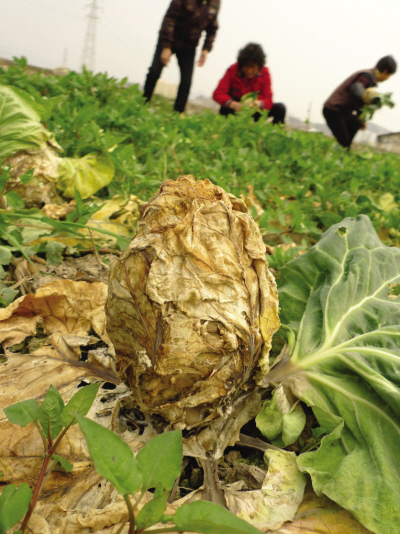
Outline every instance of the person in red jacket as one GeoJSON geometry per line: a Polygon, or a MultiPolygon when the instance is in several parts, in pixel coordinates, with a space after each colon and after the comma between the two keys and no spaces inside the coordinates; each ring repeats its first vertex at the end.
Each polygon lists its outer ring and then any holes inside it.
{"type": "MultiPolygon", "coordinates": [[[[253,105],[260,110],[268,110],[269,116],[273,118],[273,123],[284,123],[286,111],[284,104],[280,103],[273,103],[271,85],[271,80],[268,68],[265,66],[266,56],[260,44],[250,43],[239,51],[237,63],[230,66],[216,88],[213,94],[213,99],[221,106],[220,110],[220,114],[226,116],[240,111],[243,106],[241,99],[245,94],[257,92],[259,97],[254,101],[253,105]]],[[[254,115],[254,119],[257,120],[262,116],[258,111],[254,115]]]]}

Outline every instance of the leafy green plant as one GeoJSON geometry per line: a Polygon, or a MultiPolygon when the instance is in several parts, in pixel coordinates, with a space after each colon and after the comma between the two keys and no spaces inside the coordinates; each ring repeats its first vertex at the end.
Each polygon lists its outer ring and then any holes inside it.
{"type": "MultiPolygon", "coordinates": [[[[289,332],[288,339],[291,349],[291,359],[283,359],[268,374],[265,382],[285,385],[298,398],[311,407],[320,426],[326,434],[317,450],[300,455],[297,460],[300,470],[310,473],[316,494],[324,494],[353,513],[362,524],[376,534],[396,534],[400,523],[400,494],[398,482],[400,471],[399,441],[400,433],[400,301],[400,249],[383,245],[366,215],[346,219],[330,228],[316,245],[307,252],[291,261],[281,270],[279,297],[282,323],[286,325],[281,334],[289,332]]],[[[297,438],[292,431],[289,442],[297,438]]],[[[269,425],[264,417],[264,425],[269,425]]],[[[288,429],[293,431],[293,423],[288,429]]]]}
{"type": "MultiPolygon", "coordinates": [[[[102,74],[72,72],[65,76],[46,76],[42,73],[27,75],[25,61],[18,61],[16,65],[0,71],[0,83],[27,90],[41,110],[41,120],[63,149],[63,157],[80,158],[92,153],[107,150],[114,166],[114,179],[100,193],[103,198],[116,193],[126,198],[133,194],[147,201],[165,179],[175,179],[182,174],[192,174],[198,179],[208,179],[236,196],[247,195],[250,187],[264,212],[259,219],[265,242],[270,245],[282,242],[282,236],[296,237],[295,242],[305,240],[308,247],[318,241],[322,232],[345,217],[363,214],[370,216],[376,231],[382,230],[386,244],[397,244],[400,233],[400,203],[389,214],[379,203],[380,196],[389,193],[397,197],[400,184],[399,154],[376,153],[366,148],[349,154],[323,134],[289,130],[261,121],[249,121],[250,110],[240,113],[232,120],[207,112],[182,118],[171,111],[171,104],[157,97],[156,108],[143,105],[143,97],[137,85],[126,86],[126,79],[120,81],[102,74]]],[[[289,257],[278,261],[286,263],[289,257]]]]}
{"type": "Polygon", "coordinates": [[[384,106],[391,108],[393,108],[395,105],[391,98],[393,93],[382,93],[377,96],[372,103],[364,105],[362,112],[359,118],[364,121],[372,119],[375,112],[376,111],[384,106]]]}
{"type": "Polygon", "coordinates": [[[173,516],[165,515],[168,495],[180,473],[183,456],[181,431],[172,431],[161,434],[149,441],[139,452],[135,458],[129,446],[114,433],[98,424],[76,413],[76,418],[87,440],[89,451],[97,471],[112,484],[124,498],[129,512],[129,534],[176,532],[193,532],[207,534],[257,534],[259,531],[221,506],[208,502],[198,501],[182,505],[173,516]],[[146,503],[135,518],[135,512],[147,491],[154,489],[153,498],[146,503]],[[173,527],[147,529],[159,522],[166,524],[173,524],[173,527]],[[133,506],[129,497],[140,492],[133,506]]]}
{"type": "Polygon", "coordinates": [[[22,484],[16,489],[14,485],[7,486],[0,497],[0,534],[12,527],[25,515],[20,531],[24,534],[46,478],[58,462],[64,469],[68,473],[73,467],[66,459],[56,454],[56,450],[68,430],[72,425],[77,424],[76,415],[86,415],[95,399],[100,383],[88,385],[79,390],[66,405],[56,388],[50,387],[41,405],[34,399],[27,400],[11,405],[3,410],[10,423],[24,427],[30,423],[35,425],[43,441],[44,453],[44,459],[39,477],[33,493],[27,484],[22,484]],[[27,512],[25,506],[29,504],[27,512]]]}
{"type": "Polygon", "coordinates": [[[250,92],[252,93],[248,93],[242,96],[240,102],[246,107],[250,107],[250,108],[254,107],[254,103],[258,98],[258,92],[250,92]]]}

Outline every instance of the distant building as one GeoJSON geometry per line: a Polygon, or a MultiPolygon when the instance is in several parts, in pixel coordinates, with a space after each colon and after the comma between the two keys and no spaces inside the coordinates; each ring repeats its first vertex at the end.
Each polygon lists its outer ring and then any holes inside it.
{"type": "Polygon", "coordinates": [[[377,141],[376,148],[385,151],[397,153],[400,153],[400,132],[395,133],[390,133],[377,136],[377,141]]]}

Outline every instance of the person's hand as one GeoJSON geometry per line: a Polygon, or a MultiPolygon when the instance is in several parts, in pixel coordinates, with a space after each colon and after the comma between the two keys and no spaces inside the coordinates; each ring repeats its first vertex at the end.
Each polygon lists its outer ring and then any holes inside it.
{"type": "Polygon", "coordinates": [[[364,103],[369,104],[373,103],[375,100],[380,98],[380,94],[372,87],[370,87],[365,90],[362,96],[362,99],[364,103]]]}
{"type": "Polygon", "coordinates": [[[162,50],[160,58],[163,65],[166,66],[169,62],[172,52],[170,48],[164,48],[162,50]]]}
{"type": "Polygon", "coordinates": [[[254,103],[254,107],[261,108],[262,104],[262,101],[260,100],[254,100],[253,105],[254,103]]]}
{"type": "Polygon", "coordinates": [[[242,103],[240,102],[233,101],[229,104],[229,108],[235,111],[241,111],[242,107],[242,103]]]}
{"type": "Polygon", "coordinates": [[[203,50],[201,53],[200,57],[197,64],[200,68],[201,67],[205,64],[208,54],[208,52],[207,50],[203,50]]]}

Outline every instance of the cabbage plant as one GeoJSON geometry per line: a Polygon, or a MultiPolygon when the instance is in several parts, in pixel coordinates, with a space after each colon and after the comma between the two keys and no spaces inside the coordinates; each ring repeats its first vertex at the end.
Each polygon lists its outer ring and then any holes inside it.
{"type": "Polygon", "coordinates": [[[323,235],[320,241],[305,254],[288,263],[281,271],[279,300],[281,308],[281,322],[289,327],[292,333],[288,336],[291,347],[291,358],[277,363],[264,380],[264,386],[268,383],[283,384],[298,398],[311,407],[325,434],[317,450],[301,454],[298,458],[299,469],[311,475],[313,486],[318,495],[324,494],[353,513],[362,524],[376,534],[394,534],[399,532],[400,518],[400,309],[400,249],[382,245],[368,217],[361,215],[333,226],[323,235]]]}
{"type": "Polygon", "coordinates": [[[137,234],[121,258],[114,263],[110,272],[106,312],[108,333],[116,350],[116,369],[119,376],[133,391],[136,403],[144,413],[163,415],[176,429],[205,427],[231,409],[231,402],[243,391],[250,391],[255,387],[254,378],[257,372],[267,373],[272,336],[279,326],[276,284],[265,259],[265,247],[258,227],[248,211],[246,199],[237,198],[207,180],[195,180],[191,175],[164,182],[156,196],[142,207],[137,234]]]}

